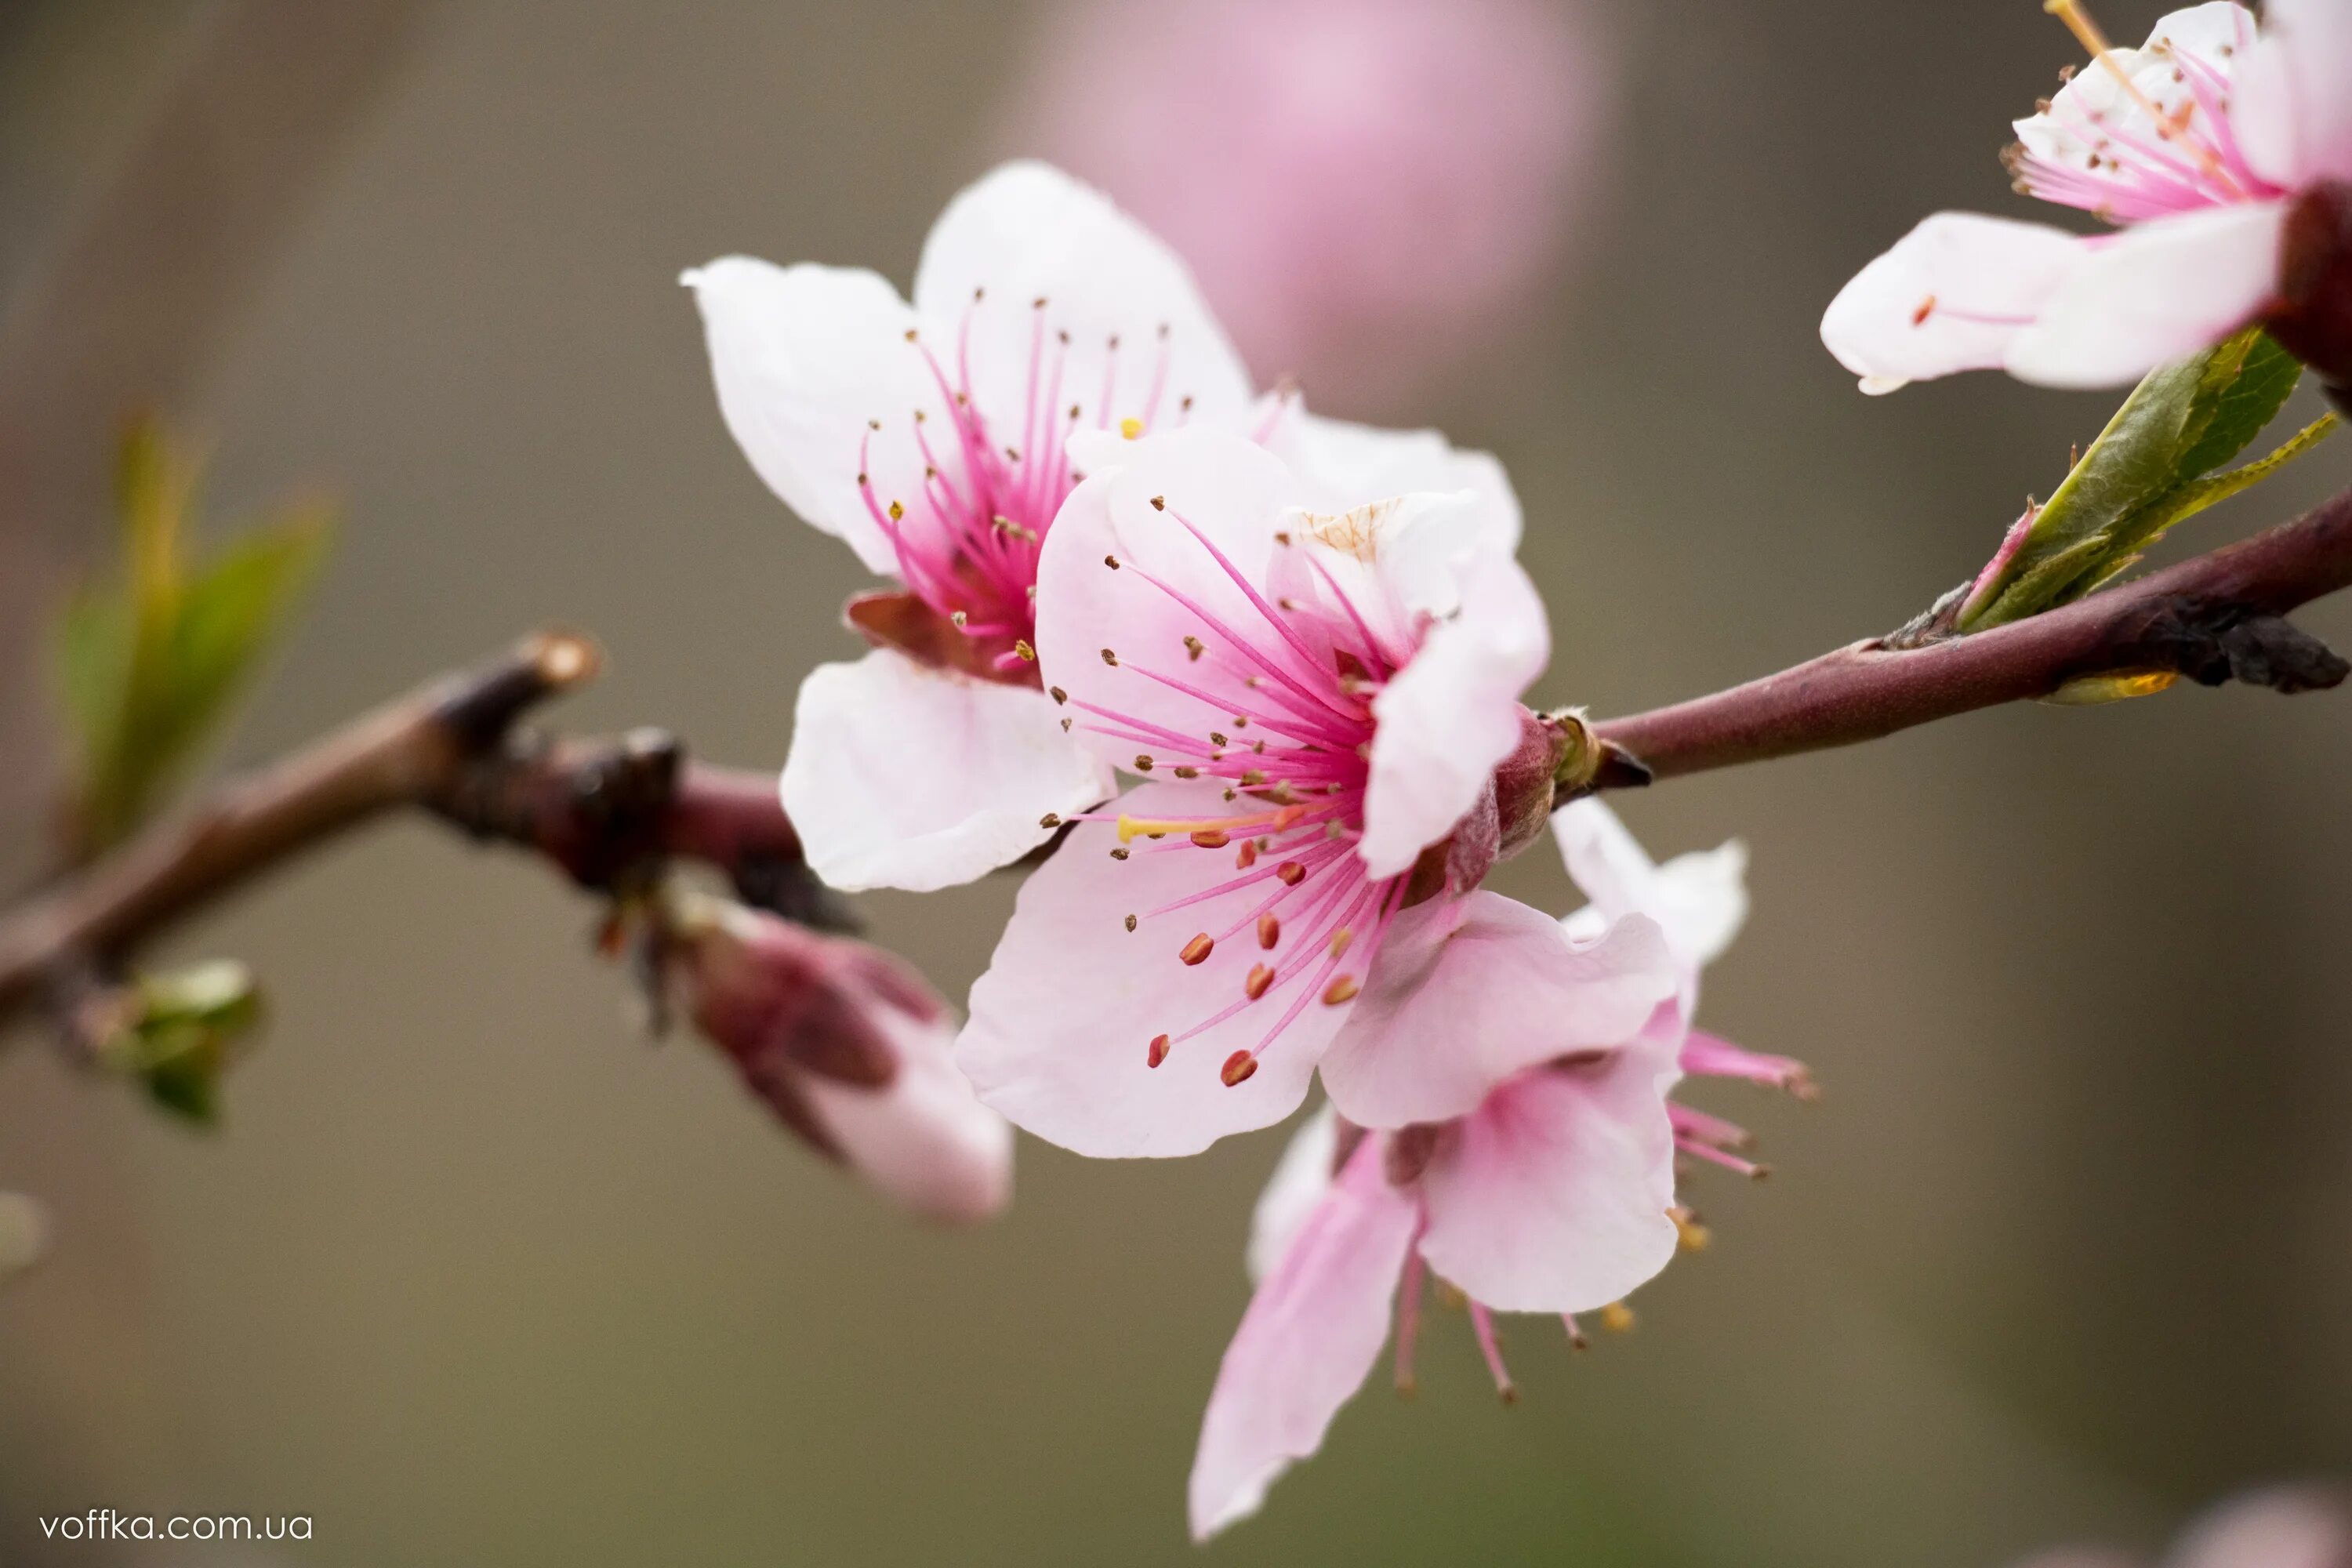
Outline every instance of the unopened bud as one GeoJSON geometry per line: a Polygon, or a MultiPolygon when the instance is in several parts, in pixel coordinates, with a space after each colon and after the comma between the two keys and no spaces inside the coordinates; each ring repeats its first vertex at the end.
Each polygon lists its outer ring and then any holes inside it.
{"type": "Polygon", "coordinates": [[[667,917],[669,975],[696,1026],[732,1061],[749,1089],[803,1140],[877,1185],[902,1205],[930,1217],[965,1222],[988,1217],[1003,1207],[1010,1192],[1012,1134],[1003,1120],[979,1103],[950,1056],[954,1025],[944,1005],[918,973],[891,954],[853,940],[819,934],[767,913],[720,900],[673,894],[667,917]]]}

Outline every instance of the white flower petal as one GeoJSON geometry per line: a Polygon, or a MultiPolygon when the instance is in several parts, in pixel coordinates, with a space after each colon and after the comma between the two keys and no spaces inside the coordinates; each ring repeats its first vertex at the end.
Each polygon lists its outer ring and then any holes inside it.
{"type": "Polygon", "coordinates": [[[2268,0],[2260,40],[2240,66],[2232,118],[2247,158],[2258,173],[2282,186],[2299,186],[2328,179],[2352,180],[2352,6],[2340,0],[2268,0]]]}
{"type": "Polygon", "coordinates": [[[721,415],[753,468],[774,493],[814,527],[846,541],[871,571],[896,576],[897,555],[859,491],[861,449],[881,505],[895,498],[911,505],[923,492],[924,458],[914,444],[912,414],[942,408],[938,390],[919,353],[905,341],[917,318],[887,280],[871,272],[803,264],[785,268],[751,258],[728,257],[682,274],[701,309],[721,415]]]}
{"type": "Polygon", "coordinates": [[[1319,511],[1343,511],[1366,501],[1413,492],[1470,492],[1475,497],[1480,538],[1505,552],[1516,549],[1522,531],[1520,503],[1501,464],[1489,453],[1455,447],[1437,430],[1396,431],[1314,416],[1293,394],[1266,416],[1271,426],[1265,444],[1288,465],[1306,491],[1306,505],[1319,511]]]}
{"type": "Polygon", "coordinates": [[[1177,255],[1097,191],[1040,162],[1016,162],[999,168],[955,197],[930,231],[918,272],[914,300],[932,330],[961,334],[970,316],[969,363],[975,401],[998,443],[1025,449],[1072,427],[1066,410],[1079,407],[1078,427],[1103,427],[1132,416],[1152,430],[1197,422],[1241,431],[1250,407],[1247,373],[1177,255]]]}
{"type": "Polygon", "coordinates": [[[1614,813],[1597,797],[1587,796],[1555,811],[1550,822],[1568,872],[1592,902],[1563,921],[1573,937],[1593,935],[1610,921],[1638,912],[1657,921],[1677,962],[1693,975],[1726,950],[1744,922],[1749,904],[1743,879],[1748,858],[1745,846],[1734,839],[1710,851],[1687,853],[1656,866],[1614,813]]]}
{"type": "Polygon", "coordinates": [[[1821,324],[1822,340],[1840,363],[1864,379],[1864,392],[1885,393],[1909,382],[2004,364],[2012,342],[2088,255],[2084,241],[2053,227],[1961,213],[1934,214],[1850,280],[1831,304],[1821,324]]]}
{"type": "Polygon", "coordinates": [[[1056,708],[1042,692],[926,668],[892,649],[875,649],[858,662],[821,665],[803,680],[781,791],[814,868],[828,884],[851,891],[881,887],[924,891],[968,882],[1022,856],[1053,835],[1043,816],[1082,812],[1110,794],[1111,775],[1060,730],[1056,708]]]}
{"type": "Polygon", "coordinates": [[[2261,311],[2275,291],[2284,204],[2273,202],[2212,209],[2145,223],[2099,244],[2045,303],[2038,320],[2008,346],[2007,367],[2022,380],[2056,388],[2092,388],[2126,384],[2164,362],[2205,347],[2238,331],[2261,311]]]}
{"type": "Polygon", "coordinates": [[[1423,847],[1444,837],[1480,797],[1497,765],[1517,748],[1521,735],[1519,696],[1542,670],[1549,654],[1549,629],[1542,604],[1522,569],[1507,553],[1476,549],[1442,572],[1410,564],[1416,554],[1409,540],[1383,575],[1415,595],[1442,580],[1459,590],[1459,603],[1451,616],[1432,626],[1411,660],[1372,700],[1376,721],[1360,852],[1373,876],[1393,875],[1408,869],[1423,847]]]}

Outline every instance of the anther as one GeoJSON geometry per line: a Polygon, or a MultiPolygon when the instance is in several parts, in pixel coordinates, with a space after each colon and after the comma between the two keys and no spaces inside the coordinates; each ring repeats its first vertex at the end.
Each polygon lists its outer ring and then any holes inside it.
{"type": "Polygon", "coordinates": [[[1237,1086],[1254,1075],[1257,1067],[1256,1058],[1246,1050],[1237,1050],[1228,1058],[1220,1070],[1221,1080],[1228,1087],[1237,1086]]]}
{"type": "Polygon", "coordinates": [[[1134,765],[1137,771],[1148,773],[1153,769],[1155,761],[1147,753],[1138,753],[1134,759],[1134,765]]]}
{"type": "Polygon", "coordinates": [[[1246,869],[1253,866],[1259,853],[1255,840],[1245,840],[1237,853],[1235,864],[1237,869],[1246,869]]]}
{"type": "Polygon", "coordinates": [[[1132,852],[1124,847],[1117,847],[1110,849],[1108,853],[1111,858],[1119,861],[1127,860],[1132,852]]]}
{"type": "Polygon", "coordinates": [[[1270,950],[1276,946],[1280,932],[1280,921],[1275,914],[1270,911],[1261,915],[1257,922],[1257,934],[1261,949],[1270,950]]]}
{"type": "Polygon", "coordinates": [[[1138,926],[1138,918],[1135,914],[1130,912],[1124,917],[1124,927],[1130,933],[1136,931],[1138,926]]]}
{"type": "Polygon", "coordinates": [[[1329,956],[1336,960],[1344,954],[1352,942],[1352,930],[1343,926],[1334,931],[1329,941],[1329,956]]]}
{"type": "Polygon", "coordinates": [[[1017,658],[1026,662],[1035,662],[1036,654],[1033,645],[1024,637],[1016,639],[1013,651],[1017,658]]]}
{"type": "Polygon", "coordinates": [[[1039,827],[1046,829],[1058,828],[1062,820],[1058,814],[1049,811],[1042,816],[1039,821],[1039,827]]]}
{"type": "Polygon", "coordinates": [[[1205,650],[1203,643],[1195,636],[1188,635],[1183,637],[1183,644],[1187,651],[1189,660],[1196,661],[1202,658],[1205,650]]]}
{"type": "Polygon", "coordinates": [[[1360,991],[1360,984],[1353,976],[1343,974],[1335,978],[1322,994],[1322,1000],[1328,1005],[1341,1005],[1354,999],[1360,991]]]}
{"type": "Polygon", "coordinates": [[[968,622],[968,613],[961,609],[951,612],[950,619],[958,629],[963,629],[968,622]]]}
{"type": "Polygon", "coordinates": [[[887,510],[887,515],[894,523],[902,521],[905,514],[903,505],[895,500],[888,503],[887,510]]]}
{"type": "Polygon", "coordinates": [[[1115,554],[1107,553],[1104,559],[1104,564],[1108,568],[1115,571],[1120,569],[1120,563],[1115,554]]]}
{"type": "Polygon", "coordinates": [[[1636,1324],[1636,1316],[1622,1301],[1609,1303],[1601,1310],[1601,1320],[1603,1327],[1613,1332],[1629,1332],[1636,1324]]]}
{"type": "Polygon", "coordinates": [[[1055,686],[1049,688],[1049,694],[1056,704],[1065,704],[1067,700],[1067,694],[1064,689],[1055,686]]]}
{"type": "Polygon", "coordinates": [[[1244,787],[1255,787],[1265,784],[1267,776],[1264,771],[1259,769],[1249,769],[1241,775],[1240,782],[1244,787]]]}
{"type": "Polygon", "coordinates": [[[1114,650],[1108,647],[1105,647],[1100,650],[1101,658],[1107,666],[1118,668],[1119,661],[1114,650]]]}
{"type": "Polygon", "coordinates": [[[1261,998],[1275,978],[1275,970],[1262,963],[1253,965],[1245,980],[1244,988],[1245,994],[1250,1000],[1254,1001],[1261,998]]]}
{"type": "Polygon", "coordinates": [[[1276,876],[1287,886],[1297,887],[1306,877],[1306,867],[1295,860],[1286,860],[1276,867],[1276,876]]]}
{"type": "Polygon", "coordinates": [[[1199,776],[1199,768],[1192,765],[1179,765],[1172,770],[1175,777],[1187,780],[1195,779],[1199,776]]]}
{"type": "Polygon", "coordinates": [[[908,342],[912,343],[918,341],[919,334],[917,329],[909,328],[904,331],[904,340],[908,342]]]}
{"type": "Polygon", "coordinates": [[[1925,298],[1914,310],[1911,318],[1914,327],[1923,326],[1935,312],[1937,303],[1937,296],[1931,293],[1925,298]]]}
{"type": "Polygon", "coordinates": [[[1119,420],[1119,428],[1122,437],[1130,440],[1139,437],[1144,428],[1142,422],[1136,417],[1129,416],[1119,420]]]}
{"type": "Polygon", "coordinates": [[[1208,737],[1213,746],[1223,748],[1229,744],[1228,738],[1220,732],[1211,731],[1208,737]]]}
{"type": "Polygon", "coordinates": [[[1170,1036],[1164,1033],[1154,1037],[1148,1045],[1147,1066],[1155,1068],[1163,1063],[1168,1054],[1171,1042],[1170,1036]]]}
{"type": "Polygon", "coordinates": [[[1045,309],[1048,302],[1046,296],[1039,295],[1033,301],[1033,309],[1039,310],[1045,309]]]}
{"type": "Polygon", "coordinates": [[[1213,940],[1205,932],[1200,932],[1189,941],[1180,952],[1180,958],[1187,966],[1196,966],[1206,960],[1213,950],[1213,940]]]}
{"type": "Polygon", "coordinates": [[[1189,834],[1190,842],[1195,847],[1213,849],[1225,847],[1230,841],[1230,836],[1223,829],[1200,829],[1189,834]]]}
{"type": "Polygon", "coordinates": [[[1166,503],[1164,496],[1153,496],[1150,503],[1154,510],[1164,511],[1166,503]]]}

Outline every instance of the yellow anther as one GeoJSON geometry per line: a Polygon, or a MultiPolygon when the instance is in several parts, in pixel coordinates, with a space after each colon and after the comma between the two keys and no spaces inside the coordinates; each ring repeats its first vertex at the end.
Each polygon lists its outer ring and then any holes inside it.
{"type": "Polygon", "coordinates": [[[1144,427],[1142,422],[1136,417],[1129,416],[1121,419],[1119,423],[1120,435],[1125,438],[1130,440],[1139,438],[1143,432],[1144,427]]]}

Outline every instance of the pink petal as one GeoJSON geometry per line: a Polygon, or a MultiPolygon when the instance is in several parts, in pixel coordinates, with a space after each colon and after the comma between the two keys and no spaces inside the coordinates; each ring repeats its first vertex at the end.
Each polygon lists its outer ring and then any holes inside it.
{"type": "Polygon", "coordinates": [[[1080,406],[1079,428],[1097,428],[1133,416],[1157,430],[1189,421],[1243,430],[1251,402],[1247,374],[1178,256],[1097,191],[1042,163],[1015,162],[1000,167],[953,198],[929,233],[917,276],[914,298],[943,354],[953,352],[968,311],[971,317],[970,363],[974,399],[998,444],[1016,447],[1068,429],[1067,406],[1080,406]],[[1033,350],[1038,351],[1037,422],[1031,423],[1033,350]],[[974,289],[986,290],[975,310],[974,289]]]}
{"type": "Polygon", "coordinates": [[[1864,391],[1883,394],[1911,381],[2004,364],[2012,341],[2089,253],[2083,240],[2049,226],[1959,213],[1932,215],[1851,280],[1831,303],[1820,328],[1824,344],[1845,367],[1863,378],[1864,391]]]}
{"type": "Polygon", "coordinates": [[[782,798],[818,875],[834,887],[856,891],[883,886],[921,892],[968,882],[1029,852],[1055,830],[1044,817],[1077,814],[1108,796],[1116,786],[1111,773],[1060,730],[1057,709],[1043,692],[925,668],[892,649],[876,649],[857,662],[820,665],[801,685],[792,746],[782,779],[782,798]]]}
{"type": "MultiPolygon", "coordinates": [[[[1442,575],[1451,578],[1454,595],[1412,658],[1372,701],[1376,719],[1360,854],[1373,876],[1404,872],[1425,846],[1444,837],[1484,793],[1495,769],[1517,745],[1521,735],[1519,697],[1547,665],[1549,650],[1548,620],[1533,584],[1507,552],[1473,540],[1441,568],[1423,561],[1409,532],[1381,572],[1420,592],[1442,575]]],[[[1435,532],[1433,521],[1413,531],[1435,532]]]]}
{"type": "Polygon", "coordinates": [[[1189,1488],[1190,1523],[1194,1541],[1202,1541],[1257,1510],[1270,1484],[1293,1463],[1314,1454],[1337,1411],[1364,1381],[1387,1337],[1392,1300],[1418,1219],[1417,1204],[1384,1180],[1378,1139],[1367,1139],[1253,1298],[1224,1357],[1207,1409],[1189,1488]]]}
{"type": "Polygon", "coordinates": [[[1300,1123],[1254,1208],[1245,1259],[1248,1274],[1253,1282],[1261,1281],[1273,1270],[1302,1226],[1332,1187],[1336,1178],[1335,1157],[1339,1147],[1337,1110],[1327,1102],[1300,1123]]]}
{"type": "Polygon", "coordinates": [[[1614,1047],[1630,1041],[1676,988],[1675,968],[1660,929],[1644,916],[1629,916],[1591,944],[1573,944],[1551,917],[1495,892],[1481,890],[1462,898],[1435,898],[1397,916],[1344,1028],[1324,1057],[1323,1081],[1340,1114],[1364,1127],[1394,1128],[1467,1114],[1498,1084],[1536,1064],[1577,1052],[1614,1047]]]}
{"type": "MultiPolygon", "coordinates": [[[[1247,972],[1265,956],[1246,929],[1252,912],[1276,885],[1267,879],[1154,918],[1154,909],[1235,878],[1234,855],[1134,840],[1127,861],[1108,858],[1118,838],[1110,822],[1084,822],[1025,883],[988,970],[974,985],[958,1058],[984,1101],[1037,1137],[1097,1157],[1170,1156],[1196,1152],[1222,1136],[1281,1121],[1301,1103],[1317,1062],[1349,1010],[1310,1003],[1264,1054],[1253,1077],[1228,1088],[1219,1072],[1231,1052],[1257,1046],[1297,994],[1278,987],[1225,1021],[1175,1044],[1160,1068],[1148,1067],[1148,1045],[1157,1034],[1180,1035],[1244,998],[1247,972]],[[1244,926],[1196,966],[1182,963],[1178,953],[1195,932],[1216,933],[1244,926]]],[[[1203,816],[1226,810],[1219,788],[1204,784],[1152,784],[1129,792],[1112,809],[1147,816],[1203,816]]]]}
{"type": "Polygon", "coordinates": [[[2239,64],[2232,120],[2248,159],[2259,174],[2283,186],[2301,186],[2328,179],[2352,180],[2352,8],[2339,0],[2268,0],[2259,43],[2239,64]]]}
{"type": "Polygon", "coordinates": [[[2101,245],[2049,299],[2038,321],[2011,344],[2007,366],[2021,379],[2053,387],[2088,388],[2126,384],[2168,360],[2202,349],[2241,329],[2264,308],[2275,292],[2284,203],[2266,202],[2202,211],[2142,224],[2101,245]]]}
{"type": "Polygon", "coordinates": [[[902,1205],[926,1216],[961,1224],[992,1217],[1010,1201],[1013,1131],[1002,1118],[981,1104],[950,1058],[953,1032],[945,1019],[925,1023],[894,1008],[877,1007],[877,1021],[898,1047],[898,1069],[888,1087],[877,1092],[808,1074],[800,1085],[812,1109],[852,1166],[902,1205]]]}
{"type": "Polygon", "coordinates": [[[873,272],[802,264],[786,268],[745,257],[728,257],[682,274],[701,310],[722,417],[756,471],[773,492],[812,526],[846,541],[873,573],[897,575],[897,556],[858,489],[862,444],[879,505],[897,498],[911,505],[923,492],[924,459],[913,438],[912,415],[919,408],[943,417],[939,393],[919,355],[904,339],[918,319],[887,281],[873,272]]]}
{"type": "Polygon", "coordinates": [[[1137,672],[1142,668],[1212,691],[1239,685],[1239,678],[1217,679],[1220,668],[1248,668],[1228,651],[1229,639],[1167,590],[1171,590],[1244,640],[1276,647],[1280,639],[1181,518],[1216,545],[1254,584],[1263,579],[1285,509],[1297,496],[1296,482],[1279,460],[1244,438],[1202,429],[1108,444],[1119,463],[1096,474],[1066,499],[1039,557],[1036,644],[1043,679],[1072,699],[1073,733],[1107,761],[1124,765],[1144,746],[1089,731],[1105,721],[1092,708],[1193,737],[1233,729],[1228,710],[1137,672]],[[1184,638],[1196,637],[1216,657],[1196,662],[1184,638]],[[1106,648],[1127,668],[1106,663],[1106,648]]]}
{"type": "Polygon", "coordinates": [[[1620,1300],[1664,1268],[1677,1246],[1677,1229],[1666,1212],[1675,1202],[1674,1141],[1665,1096],[1679,1077],[1671,1040],[1677,1031],[1664,1027],[1598,1061],[1532,1069],[1495,1090],[1476,1110],[1444,1133],[1422,1177],[1429,1217],[1421,1249],[1432,1267],[1482,1303],[1499,1310],[1578,1313],[1620,1300]]]}

